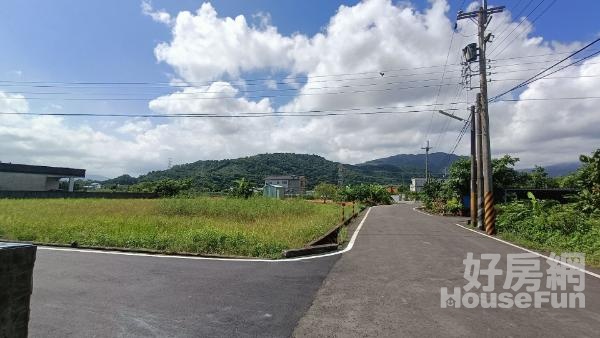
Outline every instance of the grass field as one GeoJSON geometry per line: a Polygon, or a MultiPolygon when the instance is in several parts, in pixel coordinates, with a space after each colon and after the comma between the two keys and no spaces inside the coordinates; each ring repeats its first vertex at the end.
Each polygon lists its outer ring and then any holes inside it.
{"type": "Polygon", "coordinates": [[[159,250],[166,252],[180,252],[277,258],[281,256],[282,249],[301,247],[322,235],[340,221],[340,206],[332,204],[320,204],[299,200],[280,200],[259,198],[243,199],[205,197],[186,199],[182,198],[145,200],[77,199],[42,199],[0,200],[0,239],[31,241],[45,243],[68,244],[76,242],[81,246],[116,247],[159,250]]]}

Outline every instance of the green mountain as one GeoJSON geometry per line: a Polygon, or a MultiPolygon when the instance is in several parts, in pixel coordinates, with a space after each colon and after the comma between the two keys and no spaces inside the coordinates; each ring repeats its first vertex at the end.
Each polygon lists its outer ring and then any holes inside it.
{"type": "MultiPolygon", "coordinates": [[[[308,188],[312,189],[315,185],[321,182],[337,183],[340,163],[331,161],[317,155],[286,153],[274,153],[257,155],[235,159],[215,160],[207,160],[174,166],[167,170],[150,172],[137,178],[125,175],[104,182],[105,185],[116,184],[133,184],[138,182],[151,181],[167,178],[176,179],[191,178],[197,188],[209,191],[219,191],[229,188],[233,181],[244,177],[257,185],[261,185],[265,177],[271,175],[302,175],[306,177],[308,188]]],[[[344,184],[372,183],[385,184],[409,183],[411,177],[422,176],[425,162],[424,155],[398,155],[387,158],[371,161],[356,165],[343,164],[342,172],[344,184]],[[407,161],[403,162],[398,156],[406,156],[407,161]]],[[[442,167],[444,161],[448,161],[446,154],[436,152],[436,156],[430,155],[430,165],[434,168],[442,167]]],[[[454,160],[459,157],[455,156],[449,159],[454,160]]]]}
{"type": "MultiPolygon", "coordinates": [[[[394,156],[368,161],[358,165],[361,166],[368,166],[381,167],[390,166],[400,168],[406,171],[415,171],[422,173],[425,167],[425,154],[399,154],[394,156]]],[[[445,168],[447,168],[449,165],[462,157],[457,155],[440,152],[429,153],[429,170],[435,176],[443,173],[445,168]]]]}

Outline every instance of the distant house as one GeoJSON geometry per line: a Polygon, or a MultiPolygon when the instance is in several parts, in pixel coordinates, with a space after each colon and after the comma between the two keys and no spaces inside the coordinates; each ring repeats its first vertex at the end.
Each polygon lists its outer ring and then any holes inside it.
{"type": "Polygon", "coordinates": [[[6,163],[0,163],[0,191],[48,191],[59,190],[59,182],[61,178],[69,178],[69,191],[73,191],[75,179],[85,177],[85,169],[78,169],[58,167],[40,166],[6,163]]]}
{"type": "Polygon", "coordinates": [[[285,190],[283,186],[279,185],[270,184],[266,184],[263,188],[263,196],[271,198],[283,199],[285,196],[285,190]]]}
{"type": "Polygon", "coordinates": [[[420,192],[423,188],[426,182],[426,179],[424,178],[413,178],[411,179],[410,190],[412,192],[420,192]]]}
{"type": "Polygon", "coordinates": [[[304,195],[306,188],[306,179],[304,176],[290,175],[274,176],[269,176],[265,178],[265,186],[270,185],[282,186],[286,195],[304,195]]]}
{"type": "Polygon", "coordinates": [[[90,184],[83,187],[84,189],[89,190],[98,190],[102,188],[102,186],[101,184],[97,182],[94,182],[90,184]]]}

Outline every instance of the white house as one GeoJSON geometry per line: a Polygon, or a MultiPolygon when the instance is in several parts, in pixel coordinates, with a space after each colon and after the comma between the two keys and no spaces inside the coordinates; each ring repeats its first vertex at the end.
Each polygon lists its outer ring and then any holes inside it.
{"type": "Polygon", "coordinates": [[[412,192],[420,192],[425,184],[426,183],[426,179],[424,178],[413,178],[411,179],[410,190],[412,192]]]}

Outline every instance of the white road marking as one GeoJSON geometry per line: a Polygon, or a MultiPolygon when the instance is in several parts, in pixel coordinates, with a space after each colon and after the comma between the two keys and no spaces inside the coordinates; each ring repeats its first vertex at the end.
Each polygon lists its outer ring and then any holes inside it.
{"type": "Polygon", "coordinates": [[[432,217],[433,215],[422,211],[416,207],[415,206],[412,210],[427,216],[432,217]]]}
{"type": "Polygon", "coordinates": [[[510,246],[520,249],[533,254],[537,256],[542,257],[555,262],[576,270],[583,272],[593,277],[600,279],[600,275],[595,273],[567,263],[545,255],[539,253],[525,248],[493,236],[471,229],[457,223],[454,224],[464,229],[492,239],[510,246]]]}
{"type": "Polygon", "coordinates": [[[372,207],[370,207],[354,232],[347,246],[342,250],[324,254],[300,257],[279,259],[255,259],[251,258],[247,259],[227,258],[206,257],[192,256],[168,255],[152,254],[129,252],[111,251],[88,249],[62,248],[58,247],[38,246],[38,249],[50,251],[58,251],[75,252],[101,254],[132,256],[163,258],[188,259],[193,260],[208,260],[219,261],[242,262],[260,262],[279,263],[295,261],[299,261],[315,259],[342,254],[351,250],[362,227],[370,212],[372,207]]]}
{"type": "MultiPolygon", "coordinates": [[[[593,277],[600,279],[600,275],[595,273],[561,261],[556,259],[539,253],[525,248],[507,241],[501,239],[494,236],[491,236],[485,233],[469,228],[455,222],[455,225],[464,229],[470,231],[497,241],[533,254],[539,257],[542,257],[555,262],[569,267],[585,273],[593,277]]],[[[412,210],[428,216],[434,216],[434,215],[424,212],[416,208],[412,210]]]]}

